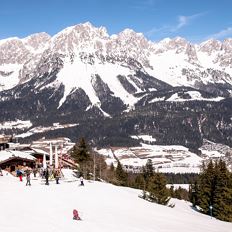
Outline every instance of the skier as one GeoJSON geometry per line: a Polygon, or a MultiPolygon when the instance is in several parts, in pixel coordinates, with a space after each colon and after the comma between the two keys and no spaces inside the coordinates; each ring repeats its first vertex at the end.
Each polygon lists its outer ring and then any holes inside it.
{"type": "Polygon", "coordinates": [[[22,172],[19,172],[19,179],[21,183],[23,181],[22,176],[22,172]]]}
{"type": "Polygon", "coordinates": [[[36,178],[37,171],[35,167],[33,170],[34,177],[36,178]]]}
{"type": "Polygon", "coordinates": [[[75,208],[73,211],[73,220],[81,220],[81,218],[80,218],[77,210],[75,208]]]}
{"type": "Polygon", "coordinates": [[[44,174],[46,181],[45,185],[49,185],[48,179],[49,177],[49,172],[48,167],[45,171],[45,174],[44,174]]]}
{"type": "Polygon", "coordinates": [[[81,184],[79,185],[84,186],[84,183],[83,176],[80,176],[80,180],[81,184]]]}
{"type": "Polygon", "coordinates": [[[27,182],[26,183],[26,187],[27,185],[31,186],[30,179],[30,171],[28,170],[26,174],[26,178],[27,182]]]}
{"type": "Polygon", "coordinates": [[[59,184],[59,170],[56,170],[54,173],[54,177],[56,181],[56,184],[59,184]]]}

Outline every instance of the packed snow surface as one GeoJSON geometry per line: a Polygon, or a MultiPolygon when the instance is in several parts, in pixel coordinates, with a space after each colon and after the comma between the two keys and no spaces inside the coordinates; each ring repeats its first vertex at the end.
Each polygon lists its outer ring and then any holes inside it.
{"type": "Polygon", "coordinates": [[[190,232],[232,232],[232,223],[228,223],[213,219],[206,215],[201,214],[192,209],[189,202],[177,200],[172,200],[176,207],[172,208],[148,202],[138,197],[141,191],[123,187],[118,187],[104,183],[84,181],[85,187],[79,186],[79,180],[76,182],[66,182],[61,180],[60,185],[57,185],[51,181],[49,186],[44,185],[44,182],[39,179],[31,179],[32,186],[25,186],[25,178],[22,183],[17,179],[4,172],[4,176],[0,176],[0,184],[1,188],[0,201],[1,206],[0,217],[0,231],[5,232],[53,232],[65,232],[63,231],[74,232],[78,231],[85,232],[167,232],[169,231],[190,232]],[[83,221],[76,221],[72,219],[72,213],[73,209],[77,209],[83,221]]]}

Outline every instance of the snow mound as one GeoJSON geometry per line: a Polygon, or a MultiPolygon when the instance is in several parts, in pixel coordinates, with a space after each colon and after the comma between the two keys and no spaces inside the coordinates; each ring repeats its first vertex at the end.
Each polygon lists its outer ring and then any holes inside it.
{"type": "Polygon", "coordinates": [[[77,175],[74,170],[70,169],[62,169],[62,174],[65,180],[74,181],[78,180],[77,179],[77,175]]]}

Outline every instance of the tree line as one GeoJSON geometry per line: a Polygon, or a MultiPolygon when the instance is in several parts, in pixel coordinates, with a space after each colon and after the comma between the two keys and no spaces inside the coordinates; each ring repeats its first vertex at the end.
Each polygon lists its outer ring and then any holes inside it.
{"type": "Polygon", "coordinates": [[[214,217],[221,220],[226,221],[232,222],[232,173],[228,170],[224,161],[221,160],[213,162],[212,160],[207,164],[203,164],[202,171],[198,178],[190,187],[190,199],[193,204],[193,206],[199,208],[200,211],[206,214],[210,214],[214,217]]]}

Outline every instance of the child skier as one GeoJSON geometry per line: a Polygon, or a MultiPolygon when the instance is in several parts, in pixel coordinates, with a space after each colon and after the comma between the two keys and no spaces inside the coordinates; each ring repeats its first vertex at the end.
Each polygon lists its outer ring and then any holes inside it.
{"type": "Polygon", "coordinates": [[[80,218],[77,210],[75,208],[73,211],[73,220],[81,220],[81,218],[80,218]]]}

